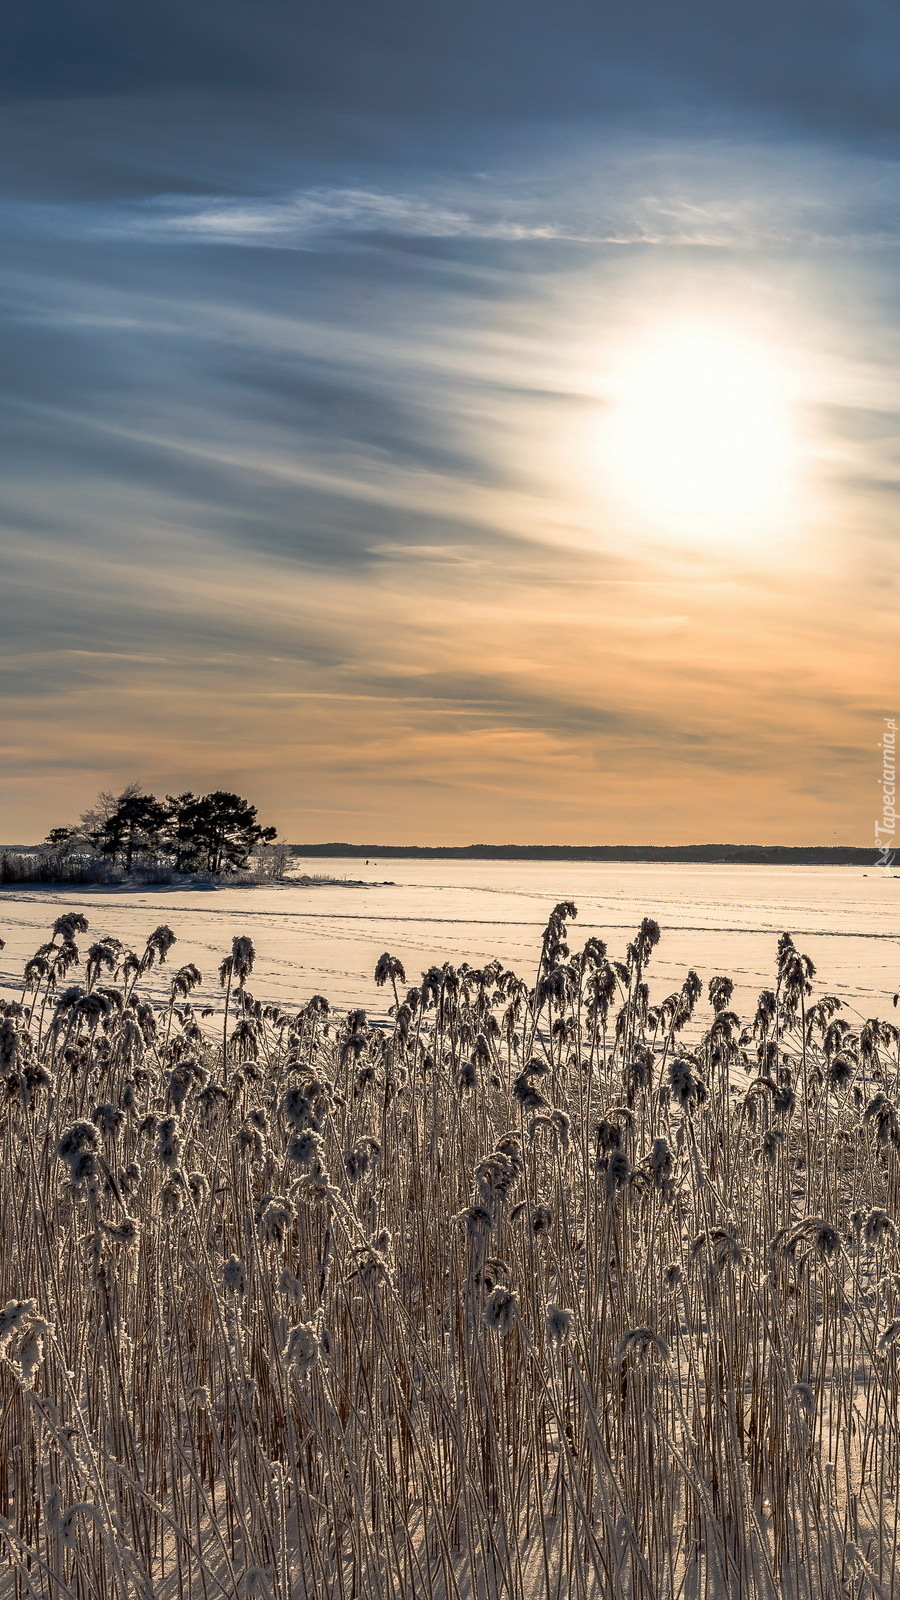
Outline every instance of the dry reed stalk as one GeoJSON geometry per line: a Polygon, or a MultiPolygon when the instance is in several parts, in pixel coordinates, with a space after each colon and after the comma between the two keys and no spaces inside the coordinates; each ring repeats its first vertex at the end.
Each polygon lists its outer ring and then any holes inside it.
{"type": "Polygon", "coordinates": [[[134,1600],[266,1595],[273,1600],[562,1600],[666,1600],[681,1594],[819,1600],[878,1593],[900,1600],[900,1244],[900,1034],[876,1018],[856,1025],[833,996],[813,997],[813,969],[787,935],[778,944],[775,981],[746,1027],[733,1011],[730,978],[698,979],[654,1003],[650,987],[659,927],[648,917],[619,961],[594,937],[572,954],[568,902],[549,917],[533,987],[499,964],[432,967],[412,989],[397,958],[381,956],[375,978],[394,995],[387,1027],[357,1010],[339,1019],[319,996],[296,1011],[262,1005],[249,991],[254,948],[237,938],[221,967],[225,1006],[219,1043],[204,1031],[191,999],[202,981],[195,967],[178,969],[160,1008],[147,997],[147,974],[170,953],[172,930],[156,929],[140,955],[103,938],[80,954],[86,919],[70,913],[28,965],[21,999],[0,1011],[4,1185],[0,1227],[0,1532],[10,1556],[0,1595],[134,1600]]]}

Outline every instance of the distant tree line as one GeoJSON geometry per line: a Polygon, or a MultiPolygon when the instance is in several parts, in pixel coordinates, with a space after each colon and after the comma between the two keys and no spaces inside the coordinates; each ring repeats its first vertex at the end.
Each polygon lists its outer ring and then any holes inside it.
{"type": "Polygon", "coordinates": [[[276,846],[277,828],[259,825],[257,808],[235,792],[215,791],[202,796],[188,792],[159,799],[134,782],[118,795],[102,792],[94,806],[82,814],[76,825],[53,828],[44,841],[43,850],[63,858],[89,852],[128,872],[147,863],[170,866],[175,872],[217,875],[246,870],[253,856],[261,851],[279,854],[287,848],[276,846]]]}

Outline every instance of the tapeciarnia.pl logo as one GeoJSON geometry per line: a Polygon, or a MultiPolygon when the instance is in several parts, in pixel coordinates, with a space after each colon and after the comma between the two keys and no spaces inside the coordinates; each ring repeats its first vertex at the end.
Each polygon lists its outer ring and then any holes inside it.
{"type": "Polygon", "coordinates": [[[888,869],[894,861],[893,843],[896,830],[896,734],[897,726],[895,718],[884,718],[884,728],[879,747],[882,753],[882,772],[879,781],[882,788],[882,821],[875,824],[875,847],[878,852],[877,865],[888,869]]]}

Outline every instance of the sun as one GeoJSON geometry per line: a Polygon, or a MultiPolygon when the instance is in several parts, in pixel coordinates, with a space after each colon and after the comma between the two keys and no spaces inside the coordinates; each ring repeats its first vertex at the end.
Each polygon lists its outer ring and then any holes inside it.
{"type": "Polygon", "coordinates": [[[614,496],[660,530],[715,539],[765,531],[785,511],[794,452],[785,373],[767,347],[726,329],[684,325],[657,332],[625,354],[614,380],[614,404],[606,425],[604,444],[604,477],[614,496]]]}

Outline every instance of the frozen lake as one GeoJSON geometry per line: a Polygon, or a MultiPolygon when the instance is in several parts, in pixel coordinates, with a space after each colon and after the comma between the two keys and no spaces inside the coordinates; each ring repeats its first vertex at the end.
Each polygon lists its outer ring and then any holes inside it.
{"type": "Polygon", "coordinates": [[[735,1004],[742,1013],[754,1006],[759,988],[772,984],[776,937],[786,929],[817,965],[816,991],[837,993],[860,1015],[898,1016],[890,1001],[900,986],[899,876],[880,869],[596,863],[470,862],[456,860],[297,861],[295,871],[365,880],[363,885],[208,889],[0,888],[0,987],[6,996],[16,993],[23,965],[63,908],[84,910],[91,925],[85,945],[106,932],[138,947],[158,923],[167,921],[179,938],[169,963],[195,962],[204,975],[201,1004],[218,999],[217,966],[235,934],[250,934],[258,956],[251,987],[258,998],[297,1004],[319,992],[340,1008],[361,1004],[382,1013],[388,1001],[371,979],[375,962],[384,949],[403,960],[410,984],[431,964],[466,960],[474,966],[494,956],[532,980],[541,931],[555,902],[574,899],[580,914],[570,931],[573,950],[591,934],[606,938],[612,956],[620,955],[644,915],[656,917],[664,933],[648,973],[654,999],[675,989],[690,965],[704,978],[723,971],[736,981],[735,1004]]]}

